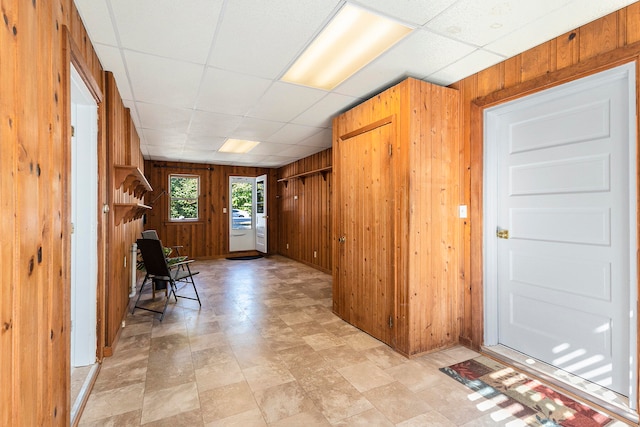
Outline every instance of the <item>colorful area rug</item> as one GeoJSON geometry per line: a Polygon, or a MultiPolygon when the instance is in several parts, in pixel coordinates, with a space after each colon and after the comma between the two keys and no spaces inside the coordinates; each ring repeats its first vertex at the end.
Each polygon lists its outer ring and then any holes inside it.
{"type": "Polygon", "coordinates": [[[603,427],[615,422],[611,418],[551,389],[543,384],[526,376],[487,357],[482,356],[442,368],[440,370],[485,398],[489,399],[500,408],[529,426],[536,426],[553,427],[557,426],[570,427],[603,427]]]}

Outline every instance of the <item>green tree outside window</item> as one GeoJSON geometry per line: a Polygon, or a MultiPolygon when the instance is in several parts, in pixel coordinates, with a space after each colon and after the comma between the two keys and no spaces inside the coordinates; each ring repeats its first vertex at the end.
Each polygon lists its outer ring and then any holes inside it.
{"type": "Polygon", "coordinates": [[[170,220],[197,220],[199,217],[198,205],[199,187],[199,176],[195,175],[169,175],[170,201],[170,220]]]}

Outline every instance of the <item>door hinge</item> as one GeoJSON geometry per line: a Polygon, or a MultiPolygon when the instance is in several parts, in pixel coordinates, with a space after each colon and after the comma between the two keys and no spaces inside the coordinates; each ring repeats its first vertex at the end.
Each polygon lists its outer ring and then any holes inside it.
{"type": "Polygon", "coordinates": [[[75,135],[75,127],[73,126],[71,126],[71,136],[74,137],[75,135]]]}
{"type": "Polygon", "coordinates": [[[391,315],[389,317],[389,328],[393,328],[393,319],[391,315]]]}
{"type": "Polygon", "coordinates": [[[392,156],[392,144],[389,144],[388,148],[389,152],[389,156],[392,156]]]}

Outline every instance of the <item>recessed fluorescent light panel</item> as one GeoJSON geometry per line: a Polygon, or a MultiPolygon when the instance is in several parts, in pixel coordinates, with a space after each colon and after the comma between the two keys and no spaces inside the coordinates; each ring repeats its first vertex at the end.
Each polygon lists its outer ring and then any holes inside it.
{"type": "Polygon", "coordinates": [[[233,139],[227,139],[220,149],[217,151],[221,152],[241,154],[247,153],[257,146],[260,142],[256,141],[233,139]]]}
{"type": "Polygon", "coordinates": [[[413,30],[411,28],[347,3],[302,54],[281,79],[284,81],[327,90],[331,90],[374,59],[413,30]]]}

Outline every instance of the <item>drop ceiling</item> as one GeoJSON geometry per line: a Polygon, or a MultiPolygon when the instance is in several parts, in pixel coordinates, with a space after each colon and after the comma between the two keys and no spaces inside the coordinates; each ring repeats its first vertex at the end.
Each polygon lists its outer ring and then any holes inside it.
{"type": "Polygon", "coordinates": [[[630,4],[636,0],[361,0],[348,2],[408,25],[415,29],[409,35],[330,92],[283,82],[278,80],[304,49],[346,2],[337,0],[74,0],[104,69],[113,72],[121,95],[131,114],[141,140],[141,149],[145,159],[232,165],[279,167],[331,147],[331,117],[409,76],[442,85],[448,85],[537,45],[630,4]],[[228,137],[261,141],[259,145],[247,154],[231,154],[217,151],[228,137]]]}

